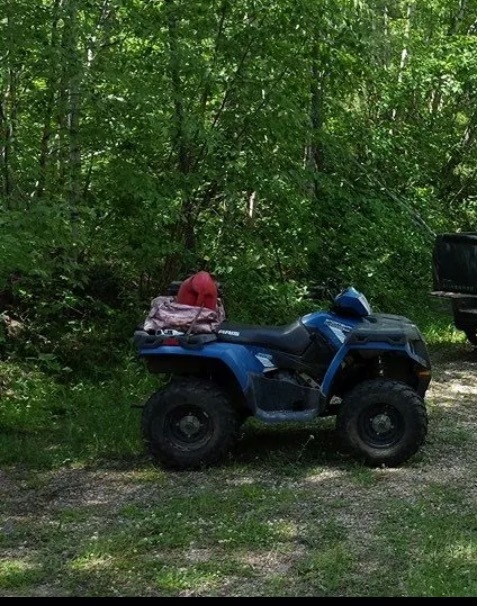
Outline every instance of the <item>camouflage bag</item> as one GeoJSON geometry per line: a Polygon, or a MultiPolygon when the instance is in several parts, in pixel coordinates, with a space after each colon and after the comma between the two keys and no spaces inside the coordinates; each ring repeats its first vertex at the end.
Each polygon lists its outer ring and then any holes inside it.
{"type": "Polygon", "coordinates": [[[203,307],[199,307],[182,304],[176,302],[174,297],[166,296],[159,296],[152,301],[150,311],[144,323],[144,331],[154,334],[164,332],[174,331],[184,334],[190,334],[213,333],[217,328],[225,319],[225,311],[221,300],[219,299],[217,303],[217,311],[203,307]]]}

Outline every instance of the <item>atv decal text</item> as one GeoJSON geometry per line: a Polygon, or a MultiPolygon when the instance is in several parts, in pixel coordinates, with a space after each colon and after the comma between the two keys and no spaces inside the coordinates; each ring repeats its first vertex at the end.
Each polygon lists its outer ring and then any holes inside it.
{"type": "Polygon", "coordinates": [[[275,364],[273,363],[272,358],[271,356],[264,354],[260,353],[255,355],[255,356],[265,368],[276,368],[275,364]]]}
{"type": "Polygon", "coordinates": [[[221,334],[233,336],[240,336],[240,332],[228,330],[219,330],[218,333],[221,334]]]}
{"type": "Polygon", "coordinates": [[[328,319],[324,322],[342,343],[346,340],[347,334],[351,331],[351,327],[328,319]]]}

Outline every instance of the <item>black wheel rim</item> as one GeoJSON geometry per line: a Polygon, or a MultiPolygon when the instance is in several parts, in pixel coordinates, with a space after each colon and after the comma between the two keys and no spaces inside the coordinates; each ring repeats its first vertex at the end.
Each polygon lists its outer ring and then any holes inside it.
{"type": "Polygon", "coordinates": [[[167,437],[176,447],[189,450],[193,449],[197,449],[204,445],[210,438],[212,431],[212,423],[210,417],[204,410],[197,406],[189,405],[183,405],[175,408],[166,416],[164,429],[167,437]]]}
{"type": "Polygon", "coordinates": [[[370,406],[359,416],[358,423],[359,434],[368,446],[375,448],[388,448],[399,442],[402,438],[405,432],[405,424],[401,413],[393,406],[384,403],[370,406]]]}

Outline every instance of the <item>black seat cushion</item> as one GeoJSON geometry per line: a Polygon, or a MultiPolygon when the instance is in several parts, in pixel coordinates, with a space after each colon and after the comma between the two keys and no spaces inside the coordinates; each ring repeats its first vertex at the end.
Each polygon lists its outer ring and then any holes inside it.
{"type": "Polygon", "coordinates": [[[217,330],[218,341],[241,344],[250,344],[263,346],[273,349],[297,355],[302,354],[310,343],[311,339],[310,334],[301,321],[298,320],[291,324],[283,326],[261,326],[238,324],[225,322],[220,325],[217,330]]]}

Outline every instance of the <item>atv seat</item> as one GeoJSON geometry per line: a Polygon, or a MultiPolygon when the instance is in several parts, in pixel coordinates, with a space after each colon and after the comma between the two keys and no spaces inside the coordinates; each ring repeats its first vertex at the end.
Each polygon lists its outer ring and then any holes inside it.
{"type": "Polygon", "coordinates": [[[302,354],[310,343],[311,339],[310,334],[307,329],[300,320],[298,320],[289,325],[281,326],[262,326],[239,324],[225,322],[220,325],[217,330],[217,337],[219,341],[231,343],[263,346],[272,349],[297,355],[302,354]]]}

